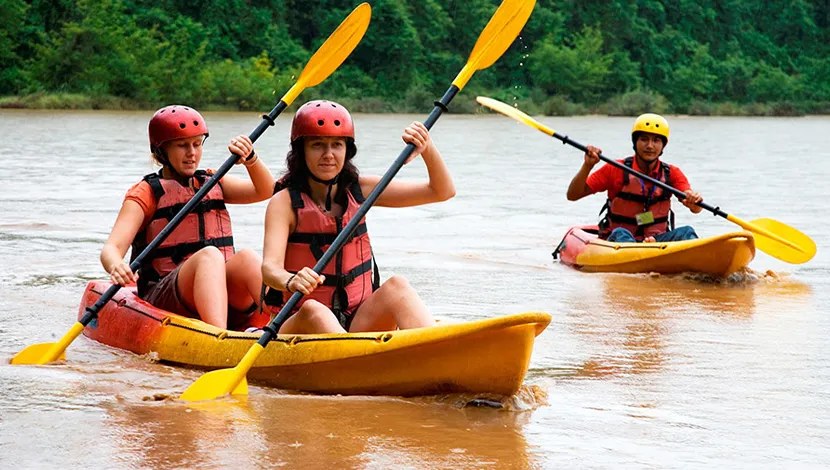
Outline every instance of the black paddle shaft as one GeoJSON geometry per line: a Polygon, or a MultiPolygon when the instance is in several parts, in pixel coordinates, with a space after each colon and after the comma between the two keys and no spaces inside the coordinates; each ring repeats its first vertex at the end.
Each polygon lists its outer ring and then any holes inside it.
{"type": "MultiPolygon", "coordinates": [[[[321,273],[350,237],[380,195],[403,166],[416,147],[410,143],[405,147],[368,196],[358,209],[355,215],[341,231],[313,268],[316,273],[321,273]]],[[[258,342],[264,348],[277,334],[276,326],[284,322],[304,294],[296,290],[279,312],[266,327],[258,342]]],[[[440,100],[435,102],[435,106],[423,124],[429,131],[442,113],[448,110],[447,106],[459,91],[458,87],[452,85],[440,100]]]]}
{"type": "MultiPolygon", "coordinates": [[[[170,235],[182,221],[204,197],[233,166],[241,156],[233,154],[223,163],[217,171],[181,209],[165,227],[130,264],[130,270],[136,272],[144,258],[170,235]]],[[[85,326],[96,317],[101,308],[120,290],[121,286],[114,283],[92,306],[86,308],[85,313],[79,322],[85,326]]],[[[276,117],[287,108],[287,104],[281,100],[268,114],[264,115],[262,121],[249,136],[253,143],[265,132],[268,127],[273,126],[276,117]]]]}
{"type": "MultiPolygon", "coordinates": [[[[604,156],[600,152],[599,158],[605,162],[624,171],[629,172],[638,177],[653,184],[658,186],[682,199],[686,199],[686,194],[683,192],[656,179],[652,178],[629,167],[619,162],[604,156]]],[[[564,144],[568,144],[587,153],[588,149],[583,145],[570,139],[568,136],[564,136],[554,133],[552,137],[560,140],[564,144]]],[[[701,201],[695,204],[711,212],[715,215],[720,216],[724,218],[728,218],[728,214],[724,212],[718,207],[713,207],[701,201]]]]}

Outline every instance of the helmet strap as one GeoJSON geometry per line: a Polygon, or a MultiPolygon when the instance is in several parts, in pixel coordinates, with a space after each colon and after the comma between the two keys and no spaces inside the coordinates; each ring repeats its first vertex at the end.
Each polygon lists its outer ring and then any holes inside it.
{"type": "Polygon", "coordinates": [[[333,178],[328,180],[324,180],[317,177],[310,172],[309,173],[310,177],[316,182],[328,185],[328,189],[326,197],[325,204],[326,211],[330,211],[332,206],[332,199],[331,195],[332,189],[334,184],[337,184],[340,175],[339,174],[333,178]]]}
{"type": "Polygon", "coordinates": [[[159,147],[152,148],[153,154],[162,166],[168,170],[172,175],[173,179],[174,179],[184,186],[187,186],[189,178],[184,177],[184,176],[177,172],[167,157],[167,156],[163,149],[159,147]]]}

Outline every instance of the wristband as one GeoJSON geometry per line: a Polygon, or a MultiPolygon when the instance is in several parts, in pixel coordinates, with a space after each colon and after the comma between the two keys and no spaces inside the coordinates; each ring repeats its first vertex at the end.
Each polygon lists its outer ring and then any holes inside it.
{"type": "Polygon", "coordinates": [[[285,290],[290,293],[291,293],[295,292],[291,290],[289,286],[291,281],[295,278],[296,274],[297,273],[293,274],[288,278],[288,279],[285,284],[285,290]]]}
{"type": "Polygon", "coordinates": [[[258,156],[255,152],[252,156],[242,162],[245,167],[249,167],[255,164],[258,160],[258,156]]]}

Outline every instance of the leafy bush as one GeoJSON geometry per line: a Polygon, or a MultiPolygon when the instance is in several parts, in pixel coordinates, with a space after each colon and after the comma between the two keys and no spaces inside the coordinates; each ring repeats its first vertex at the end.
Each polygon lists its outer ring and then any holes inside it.
{"type": "Polygon", "coordinates": [[[586,28],[572,38],[572,48],[555,44],[551,38],[546,39],[533,53],[533,61],[530,66],[535,85],[552,95],[563,95],[578,100],[595,100],[599,95],[609,74],[613,57],[602,52],[602,36],[598,29],[586,28]]]}
{"type": "Polygon", "coordinates": [[[650,112],[659,114],[667,112],[669,108],[669,103],[667,99],[658,93],[645,90],[636,90],[612,97],[608,104],[607,114],[619,116],[637,116],[643,113],[650,112]]]}

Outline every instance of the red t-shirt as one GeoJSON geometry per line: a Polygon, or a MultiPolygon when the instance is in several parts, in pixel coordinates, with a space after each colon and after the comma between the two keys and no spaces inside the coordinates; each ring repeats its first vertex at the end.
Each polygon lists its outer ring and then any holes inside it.
{"type": "MultiPolygon", "coordinates": [[[[605,164],[598,170],[588,176],[586,183],[590,190],[591,194],[606,191],[608,192],[608,199],[613,199],[621,190],[623,186],[623,170],[615,167],[609,164],[605,164]]],[[[676,166],[669,164],[670,172],[670,180],[669,185],[674,187],[679,190],[684,192],[691,187],[684,173],[676,166]]],[[[649,176],[655,179],[660,179],[660,165],[655,165],[654,169],[649,176]]],[[[633,165],[633,169],[642,173],[646,173],[637,165],[637,160],[635,157],[633,165]]],[[[650,191],[652,184],[644,181],[646,190],[650,191]]],[[[618,163],[624,163],[624,159],[618,159],[618,163]]],[[[636,179],[636,176],[632,175],[630,176],[636,179]]]]}

